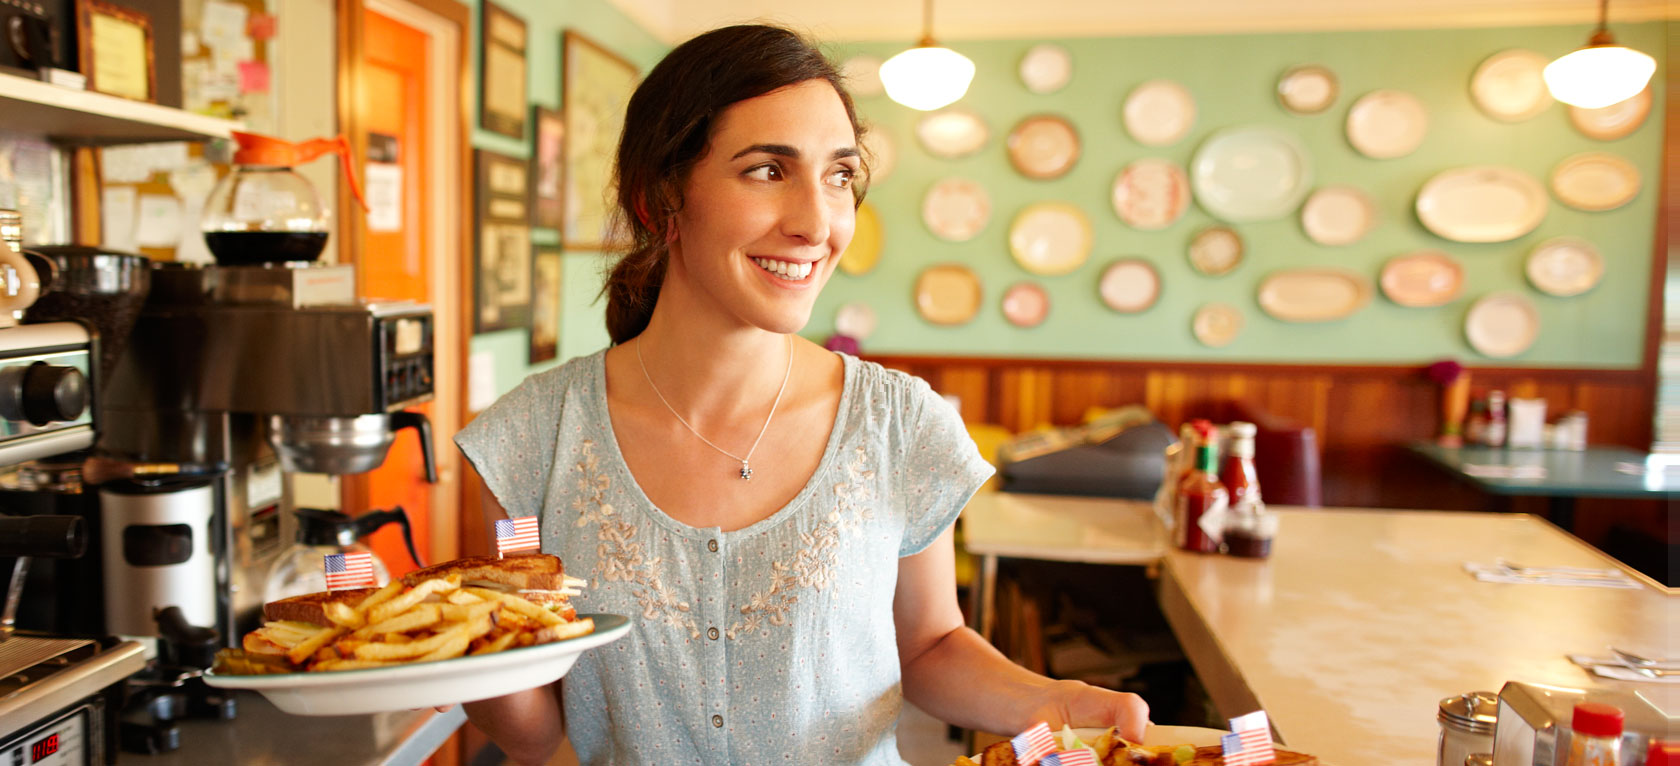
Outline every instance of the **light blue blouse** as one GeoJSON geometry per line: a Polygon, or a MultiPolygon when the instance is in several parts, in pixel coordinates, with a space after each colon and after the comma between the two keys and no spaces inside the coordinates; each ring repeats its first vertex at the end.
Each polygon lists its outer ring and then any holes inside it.
{"type": "Polygon", "coordinates": [[[842,401],[819,467],[799,495],[773,515],[739,531],[690,527],[659,511],[636,485],[617,447],[606,402],[603,351],[529,378],[464,428],[455,440],[511,517],[539,515],[544,551],[562,556],[567,572],[590,582],[574,603],[580,613],[628,614],[634,626],[626,638],[585,653],[563,682],[566,730],[583,764],[901,764],[894,731],[903,700],[892,610],[899,558],[921,552],[946,529],[992,470],[969,439],[958,413],[918,378],[845,356],[842,401]]]}

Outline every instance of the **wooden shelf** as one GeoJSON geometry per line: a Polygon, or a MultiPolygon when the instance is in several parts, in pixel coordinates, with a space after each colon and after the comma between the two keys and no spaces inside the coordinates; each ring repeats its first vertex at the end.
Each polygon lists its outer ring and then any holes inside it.
{"type": "Polygon", "coordinates": [[[40,135],[62,144],[93,146],[164,141],[190,141],[229,137],[230,131],[242,128],[240,123],[193,113],[174,108],[135,101],[96,92],[64,88],[22,76],[0,73],[0,110],[5,124],[23,132],[40,135]]]}

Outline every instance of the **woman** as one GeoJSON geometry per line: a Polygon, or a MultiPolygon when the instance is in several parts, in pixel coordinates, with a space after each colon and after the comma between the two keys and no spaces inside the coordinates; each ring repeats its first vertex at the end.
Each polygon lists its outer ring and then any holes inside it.
{"type": "MultiPolygon", "coordinates": [[[[674,49],[631,98],[618,156],[618,204],[634,240],[605,287],[611,348],[528,379],[464,429],[456,440],[486,481],[492,515],[541,517],[543,546],[591,584],[575,602],[581,612],[629,614],[635,626],[626,638],[584,654],[562,685],[565,726],[584,764],[805,762],[899,764],[894,729],[903,698],[959,726],[1012,734],[1042,719],[1053,725],[1118,725],[1132,738],[1141,736],[1148,710],[1139,697],[1034,675],[1012,664],[965,626],[956,603],[951,528],[965,501],[989,474],[957,414],[919,379],[826,351],[796,336],[852,235],[864,169],[857,117],[834,67],[798,36],[772,26],[737,26],[709,32],[674,49]]],[[[541,764],[562,740],[561,705],[552,689],[541,689],[466,705],[470,717],[518,763],[541,764]]]]}

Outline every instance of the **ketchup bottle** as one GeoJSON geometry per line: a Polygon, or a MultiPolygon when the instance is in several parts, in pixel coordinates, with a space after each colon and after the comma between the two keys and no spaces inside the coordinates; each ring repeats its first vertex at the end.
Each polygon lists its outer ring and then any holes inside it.
{"type": "Polygon", "coordinates": [[[1216,446],[1213,427],[1207,420],[1191,421],[1198,439],[1194,460],[1191,467],[1178,484],[1175,501],[1174,544],[1181,549],[1198,552],[1215,553],[1220,551],[1224,518],[1229,500],[1226,488],[1219,480],[1216,446]]]}

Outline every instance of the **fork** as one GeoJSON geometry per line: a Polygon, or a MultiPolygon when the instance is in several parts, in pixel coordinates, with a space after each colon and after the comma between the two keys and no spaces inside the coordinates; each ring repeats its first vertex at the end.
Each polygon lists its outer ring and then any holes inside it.
{"type": "Polygon", "coordinates": [[[1674,670],[1680,667],[1680,662],[1666,659],[1659,660],[1651,659],[1625,651],[1615,647],[1610,647],[1612,652],[1625,663],[1631,666],[1641,668],[1654,668],[1664,670],[1674,670]]]}

